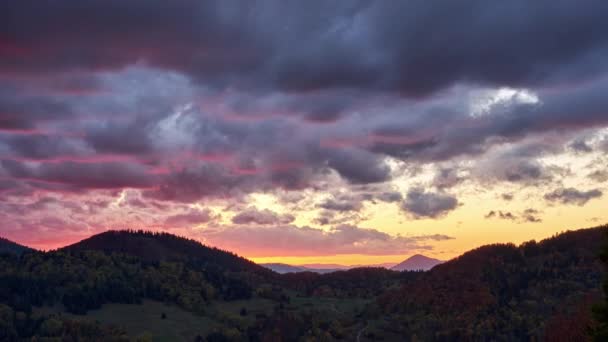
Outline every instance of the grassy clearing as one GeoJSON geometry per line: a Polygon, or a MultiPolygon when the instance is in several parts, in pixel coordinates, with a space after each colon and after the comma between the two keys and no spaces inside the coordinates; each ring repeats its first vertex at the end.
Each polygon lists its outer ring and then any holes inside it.
{"type": "MultiPolygon", "coordinates": [[[[272,300],[260,298],[253,298],[249,300],[229,301],[214,301],[205,310],[205,315],[198,315],[184,310],[176,306],[150,300],[145,300],[140,304],[107,304],[96,310],[92,310],[83,316],[75,315],[65,312],[61,306],[37,308],[36,313],[47,315],[51,314],[60,315],[74,319],[86,319],[123,328],[132,337],[147,335],[155,341],[169,341],[192,340],[198,335],[205,336],[209,333],[224,326],[238,326],[245,328],[254,324],[257,317],[261,315],[271,315],[279,303],[272,300]],[[246,308],[246,315],[241,315],[242,308],[246,308]],[[165,318],[160,317],[164,314],[165,318]]],[[[359,299],[342,299],[292,296],[289,303],[284,304],[284,309],[290,311],[308,311],[323,312],[327,318],[338,318],[352,315],[362,310],[368,301],[359,299]]]]}
{"type": "Polygon", "coordinates": [[[114,325],[124,328],[130,336],[134,337],[146,334],[151,336],[154,341],[168,341],[193,340],[198,334],[205,335],[219,326],[216,322],[208,317],[196,315],[174,306],[151,300],[144,300],[141,305],[133,304],[106,304],[101,309],[89,311],[84,317],[67,313],[56,307],[51,308],[47,307],[36,309],[40,314],[58,314],[77,319],[89,319],[105,324],[114,325]],[[162,312],[166,315],[166,319],[161,318],[162,312]]]}

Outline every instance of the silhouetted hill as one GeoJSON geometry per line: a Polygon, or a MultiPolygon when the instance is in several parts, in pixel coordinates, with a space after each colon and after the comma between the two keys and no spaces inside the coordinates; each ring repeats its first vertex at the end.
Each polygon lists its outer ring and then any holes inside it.
{"type": "Polygon", "coordinates": [[[392,267],[391,270],[400,271],[411,271],[422,270],[424,271],[429,270],[435,266],[444,262],[444,261],[424,256],[424,255],[417,254],[412,256],[400,263],[392,267]]]}
{"type": "Polygon", "coordinates": [[[241,272],[250,272],[271,276],[271,271],[249,260],[230,252],[206,246],[195,240],[181,237],[167,233],[143,231],[122,230],[104,232],[60,249],[64,251],[84,251],[88,250],[101,251],[108,253],[121,253],[136,256],[146,261],[178,260],[194,262],[200,265],[214,265],[228,271],[241,272]]]}
{"type": "Polygon", "coordinates": [[[34,250],[30,248],[16,243],[4,238],[0,238],[0,254],[7,253],[18,254],[18,255],[28,251],[32,251],[34,250]]]}
{"type": "MultiPolygon", "coordinates": [[[[56,251],[16,254],[0,254],[0,312],[12,340],[28,339],[35,336],[60,338],[68,330],[78,335],[84,333],[106,339],[118,333],[92,320],[73,322],[66,317],[34,314],[38,306],[49,306],[52,310],[101,318],[118,315],[108,303],[132,305],[150,300],[170,304],[200,316],[213,323],[205,328],[208,340],[295,340],[307,336],[310,340],[459,341],[523,341],[584,340],[590,323],[589,306],[600,299],[603,268],[598,256],[608,233],[608,226],[564,233],[539,242],[530,241],[520,245],[498,244],[480,247],[426,271],[395,271],[377,267],[363,267],[323,274],[299,272],[280,275],[233,254],[169,234],[138,231],[114,231],[103,233],[56,251]],[[92,309],[104,311],[102,316],[89,316],[92,309]]],[[[149,324],[144,303],[128,320],[138,326],[149,324]]]]}
{"type": "Polygon", "coordinates": [[[608,230],[606,226],[567,232],[539,242],[530,241],[518,246],[511,244],[497,244],[480,247],[442,264],[423,274],[414,281],[405,284],[399,289],[389,291],[382,295],[378,301],[385,313],[396,314],[403,318],[400,333],[408,336],[415,334],[423,340],[485,340],[489,339],[528,340],[533,337],[543,336],[544,325],[559,308],[567,303],[574,303],[593,293],[598,293],[604,269],[598,257],[608,230]],[[525,321],[516,321],[518,317],[526,317],[525,321]]]}

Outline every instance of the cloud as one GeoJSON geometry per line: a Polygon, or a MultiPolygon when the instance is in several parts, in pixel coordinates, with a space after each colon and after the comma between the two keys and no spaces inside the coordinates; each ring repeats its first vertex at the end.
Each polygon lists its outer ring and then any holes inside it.
{"type": "Polygon", "coordinates": [[[506,201],[510,201],[514,199],[514,195],[511,193],[503,193],[502,195],[501,193],[501,198],[506,201]]]}
{"type": "Polygon", "coordinates": [[[145,188],[153,186],[156,182],[156,175],[149,173],[143,166],[136,164],[109,162],[103,162],[90,164],[86,163],[65,162],[55,163],[27,163],[4,160],[6,161],[0,161],[0,165],[14,178],[28,181],[37,182],[49,183],[63,186],[65,190],[92,189],[140,188],[145,188]]]}
{"type": "Polygon", "coordinates": [[[385,192],[378,194],[376,198],[380,200],[381,201],[390,203],[397,202],[401,201],[403,198],[402,194],[399,192],[391,191],[387,191],[389,192],[385,192]]]}
{"type": "Polygon", "coordinates": [[[545,166],[535,160],[532,160],[525,157],[500,156],[486,160],[479,164],[474,172],[475,176],[493,182],[497,181],[513,183],[521,183],[527,185],[536,185],[540,183],[551,179],[551,173],[545,166]]]}
{"type": "Polygon", "coordinates": [[[312,222],[323,226],[330,225],[356,224],[368,218],[359,214],[360,213],[342,212],[342,213],[334,211],[328,210],[323,210],[314,218],[312,222]]]}
{"type": "Polygon", "coordinates": [[[535,209],[529,208],[525,210],[524,210],[521,217],[522,221],[535,223],[539,223],[543,220],[537,216],[541,212],[535,209]]]}
{"type": "Polygon", "coordinates": [[[587,175],[587,178],[589,178],[595,181],[600,183],[608,181],[608,171],[601,169],[602,170],[597,170],[593,171],[587,175]]]}
{"type": "Polygon", "coordinates": [[[285,214],[281,215],[267,209],[259,210],[255,208],[247,208],[246,210],[235,215],[231,220],[233,224],[245,225],[249,224],[268,225],[274,225],[289,224],[295,220],[294,216],[290,214],[285,214]]]}
{"type": "Polygon", "coordinates": [[[179,228],[196,226],[201,224],[210,222],[218,218],[208,209],[191,209],[186,212],[174,215],[169,216],[164,220],[164,225],[168,227],[179,228]]]}
{"type": "Polygon", "coordinates": [[[1,68],[31,73],[42,73],[54,71],[116,69],[141,61],[153,66],[181,72],[197,80],[211,82],[217,87],[249,87],[256,83],[262,88],[301,92],[322,89],[364,89],[370,91],[393,91],[412,97],[425,96],[461,81],[492,85],[526,86],[572,82],[605,70],[601,59],[593,58],[606,50],[608,44],[605,34],[608,28],[602,15],[606,5],[598,0],[583,5],[566,2],[547,6],[548,2],[532,3],[522,0],[496,6],[483,1],[469,1],[465,6],[441,5],[418,2],[369,4],[362,2],[339,4],[315,1],[303,3],[270,2],[240,5],[217,2],[179,1],[168,4],[162,1],[89,1],[86,6],[74,6],[70,0],[55,1],[49,4],[28,0],[17,3],[4,3],[0,9],[3,37],[1,68]],[[554,33],[562,29],[564,21],[568,23],[569,35],[558,39],[554,33]],[[75,31],[68,28],[83,22],[87,23],[86,29],[75,31]],[[481,55],[488,63],[476,63],[481,55]],[[430,42],[427,37],[431,34],[438,38],[430,42]]]}
{"type": "Polygon", "coordinates": [[[324,201],[317,206],[330,211],[345,212],[354,211],[360,211],[363,207],[361,200],[356,198],[342,197],[340,198],[329,198],[324,201]]]}
{"type": "Polygon", "coordinates": [[[448,194],[427,192],[420,188],[414,188],[409,190],[404,201],[401,205],[402,210],[410,214],[415,218],[437,218],[445,215],[449,212],[456,209],[458,205],[458,200],[454,197],[448,194]]]}
{"type": "Polygon", "coordinates": [[[607,152],[608,154],[608,136],[604,136],[598,143],[598,148],[601,150],[599,151],[607,152]]]}
{"type": "Polygon", "coordinates": [[[542,212],[535,209],[529,208],[519,214],[515,214],[509,211],[496,210],[492,210],[484,216],[487,219],[491,219],[496,218],[504,220],[518,221],[522,223],[528,222],[535,223],[539,223],[543,220],[537,216],[542,212]]]}
{"type": "Polygon", "coordinates": [[[373,229],[362,228],[350,225],[341,225],[334,227],[327,231],[309,227],[299,227],[291,225],[253,227],[241,225],[214,229],[205,229],[201,233],[206,243],[223,248],[240,251],[246,255],[255,257],[272,256],[303,256],[326,255],[354,254],[377,255],[390,255],[407,254],[419,249],[432,249],[427,243],[452,239],[453,238],[442,234],[415,236],[395,236],[373,229]]]}
{"type": "Polygon", "coordinates": [[[569,145],[569,148],[578,153],[588,153],[593,151],[593,149],[586,141],[581,139],[578,139],[574,141],[569,145]]]}
{"type": "Polygon", "coordinates": [[[496,217],[501,219],[510,220],[516,220],[517,218],[515,215],[510,212],[505,212],[498,210],[500,211],[490,211],[487,215],[486,213],[485,218],[492,218],[496,217]]]}
{"type": "MultiPolygon", "coordinates": [[[[315,221],[325,226],[361,222],[363,209],[381,203],[397,203],[412,218],[440,218],[456,209],[470,186],[490,191],[494,186],[559,187],[562,179],[576,178],[566,163],[550,163],[551,157],[588,158],[608,149],[604,128],[608,127],[608,64],[603,57],[608,51],[608,25],[603,15],[608,4],[596,0],[586,3],[514,0],[500,5],[474,0],[462,4],[415,2],[298,2],[270,1],[241,4],[217,1],[93,0],[82,3],[66,0],[47,2],[25,0],[0,3],[0,198],[7,203],[34,203],[43,197],[55,197],[63,203],[84,203],[99,198],[110,205],[95,207],[99,214],[87,227],[123,224],[102,214],[143,225],[163,221],[160,216],[183,215],[184,203],[211,203],[248,208],[249,195],[259,193],[294,198],[295,191],[305,199],[284,203],[290,213],[320,209],[315,221]],[[412,189],[406,194],[395,190],[410,179],[430,185],[429,189],[412,189]],[[568,35],[555,35],[567,27],[568,35]]],[[[274,215],[258,210],[240,226],[258,225],[275,220],[274,215]]],[[[590,194],[578,196],[550,194],[548,202],[580,203],[590,194]]],[[[602,182],[606,176],[594,166],[588,180],[602,182]]],[[[38,211],[48,213],[60,205],[47,202],[38,211]]],[[[275,224],[288,225],[288,218],[281,216],[275,224]]],[[[4,226],[12,226],[17,219],[11,215],[4,226]]],[[[520,220],[527,219],[523,212],[513,213],[520,220]]]]}
{"type": "Polygon", "coordinates": [[[574,188],[563,188],[561,189],[557,189],[552,192],[548,193],[544,195],[545,200],[552,202],[557,202],[563,204],[574,204],[580,206],[582,206],[592,199],[601,197],[604,194],[598,189],[594,189],[586,191],[582,191],[574,188]]]}
{"type": "Polygon", "coordinates": [[[465,180],[465,178],[460,176],[457,169],[453,168],[439,168],[436,172],[432,182],[433,186],[439,189],[446,189],[451,188],[457,185],[465,180]]]}

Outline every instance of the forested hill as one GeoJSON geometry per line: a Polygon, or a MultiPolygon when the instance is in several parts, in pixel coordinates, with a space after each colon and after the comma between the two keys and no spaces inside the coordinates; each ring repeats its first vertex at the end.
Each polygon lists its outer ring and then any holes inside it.
{"type": "Polygon", "coordinates": [[[161,261],[165,260],[176,261],[188,261],[210,266],[217,266],[227,271],[242,272],[250,272],[271,277],[271,271],[249,260],[230,252],[206,246],[195,240],[181,237],[167,233],[138,230],[119,230],[103,232],[59,250],[66,251],[102,251],[108,253],[121,253],[138,257],[145,261],[161,261]]]}
{"type": "MultiPolygon", "coordinates": [[[[211,341],[302,341],[306,340],[385,341],[585,341],[590,323],[590,304],[600,301],[603,267],[598,257],[608,234],[608,226],[563,233],[539,242],[528,242],[521,245],[501,244],[483,246],[425,272],[398,272],[380,268],[360,268],[326,274],[303,272],[280,275],[233,254],[205,246],[196,241],[168,234],[139,231],[114,231],[103,233],[56,251],[0,254],[0,341],[16,341],[41,337],[76,341],[93,336],[104,341],[117,334],[128,339],[124,330],[113,330],[104,322],[97,323],[93,320],[73,320],[62,313],[89,316],[94,311],[106,318],[116,316],[110,303],[131,307],[141,305],[129,319],[131,326],[147,326],[150,317],[144,315],[151,301],[171,305],[174,309],[193,314],[207,322],[193,331],[211,341]],[[52,315],[41,314],[39,307],[54,310],[52,315]]],[[[154,318],[166,323],[159,312],[154,318]]]]}
{"type": "Polygon", "coordinates": [[[381,296],[378,301],[383,311],[389,315],[401,317],[400,324],[395,328],[399,334],[421,338],[425,340],[526,340],[546,336],[546,324],[565,307],[571,307],[591,296],[599,295],[603,272],[603,267],[599,259],[600,251],[606,240],[608,226],[567,232],[537,243],[533,241],[517,246],[510,244],[487,245],[468,252],[457,258],[437,266],[411,282],[404,283],[400,289],[388,291],[381,296]]]}
{"type": "Polygon", "coordinates": [[[21,245],[7,239],[0,237],[0,254],[8,253],[15,254],[20,254],[28,251],[32,251],[32,249],[28,247],[21,245]]]}

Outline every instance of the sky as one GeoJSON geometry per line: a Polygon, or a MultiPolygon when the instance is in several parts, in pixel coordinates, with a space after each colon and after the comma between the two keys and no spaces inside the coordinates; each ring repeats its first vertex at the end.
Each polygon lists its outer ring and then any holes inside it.
{"type": "Polygon", "coordinates": [[[595,226],[607,222],[608,162],[608,28],[607,1],[351,1],[301,1],[21,0],[0,2],[0,236],[41,249],[54,249],[109,229],[151,229],[185,236],[234,252],[258,262],[369,264],[396,262],[417,253],[446,260],[483,244],[547,238],[565,230],[595,226]]]}

